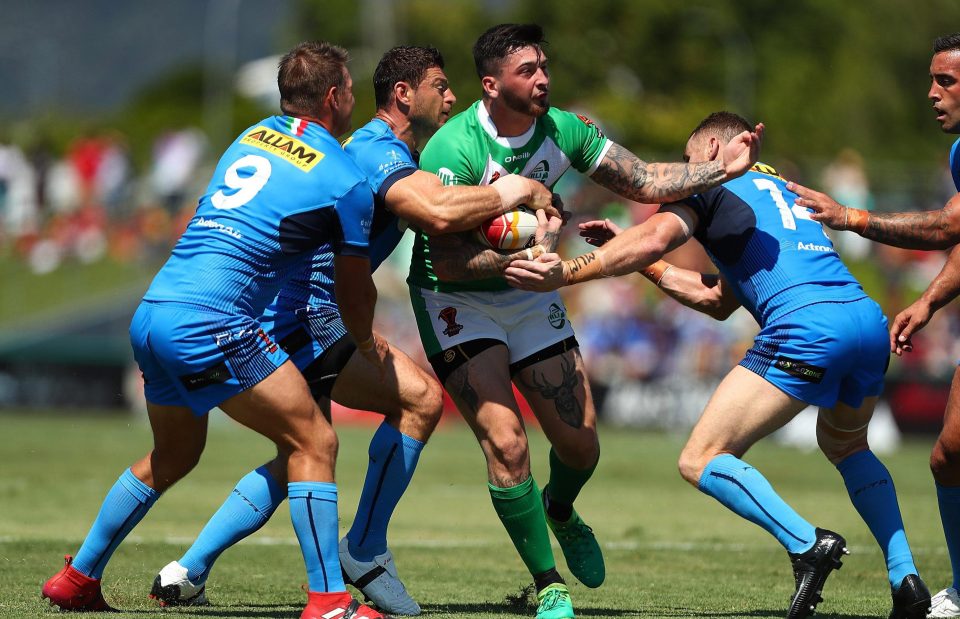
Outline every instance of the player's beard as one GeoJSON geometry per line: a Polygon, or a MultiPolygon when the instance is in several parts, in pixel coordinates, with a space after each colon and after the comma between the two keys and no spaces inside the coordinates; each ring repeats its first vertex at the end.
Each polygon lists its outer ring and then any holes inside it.
{"type": "Polygon", "coordinates": [[[550,106],[548,97],[544,97],[541,103],[531,99],[528,99],[518,96],[507,90],[502,90],[501,94],[504,104],[508,109],[536,118],[543,116],[549,111],[550,106]]]}

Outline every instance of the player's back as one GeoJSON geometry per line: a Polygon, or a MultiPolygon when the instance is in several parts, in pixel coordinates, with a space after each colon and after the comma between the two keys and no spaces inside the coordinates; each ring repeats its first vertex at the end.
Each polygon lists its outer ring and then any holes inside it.
{"type": "MultiPolygon", "coordinates": [[[[365,176],[374,200],[374,211],[369,236],[369,255],[372,272],[388,257],[399,243],[407,227],[406,223],[386,208],[385,194],[395,182],[418,170],[416,161],[406,144],[399,140],[387,124],[379,119],[374,119],[353,133],[351,137],[344,141],[342,148],[365,176]]],[[[310,305],[335,303],[334,282],[333,250],[330,244],[324,244],[315,250],[308,265],[299,270],[284,286],[278,295],[274,310],[288,310],[310,305]]]]}
{"type": "Polygon", "coordinates": [[[366,256],[372,204],[365,177],[323,126],[287,116],[273,116],[244,131],[223,155],[188,227],[144,297],[145,301],[185,303],[221,312],[258,316],[284,282],[298,270],[317,247],[327,242],[343,247],[343,252],[366,256]]]}
{"type": "Polygon", "coordinates": [[[786,181],[769,166],[759,164],[743,176],[683,201],[697,212],[699,220],[694,236],[702,243],[743,304],[754,316],[761,326],[800,307],[815,303],[852,301],[866,296],[860,285],[841,261],[821,224],[811,219],[808,209],[794,205],[796,195],[786,189],[786,181]]]}

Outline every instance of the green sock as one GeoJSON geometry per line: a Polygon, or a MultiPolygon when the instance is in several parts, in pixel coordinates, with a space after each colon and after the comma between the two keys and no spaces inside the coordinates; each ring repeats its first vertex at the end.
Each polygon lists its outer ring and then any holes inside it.
{"type": "Polygon", "coordinates": [[[583,470],[575,469],[568,466],[560,460],[552,447],[549,454],[550,474],[547,490],[550,501],[571,507],[585,484],[591,477],[596,468],[599,459],[590,468],[583,470]]]}
{"type": "Polygon", "coordinates": [[[555,562],[546,525],[539,489],[532,477],[512,488],[500,488],[488,483],[489,489],[494,507],[516,548],[521,558],[531,574],[539,574],[555,568],[555,562]]]}

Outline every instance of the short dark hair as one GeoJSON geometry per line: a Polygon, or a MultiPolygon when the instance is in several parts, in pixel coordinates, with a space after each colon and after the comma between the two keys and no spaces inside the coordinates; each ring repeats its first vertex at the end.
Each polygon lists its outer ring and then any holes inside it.
{"type": "Polygon", "coordinates": [[[935,54],[947,51],[960,51],[960,32],[938,37],[935,41],[933,47],[934,54],[935,54]]]}
{"type": "Polygon", "coordinates": [[[322,41],[309,41],[298,45],[282,57],[278,65],[278,84],[281,96],[281,110],[285,113],[296,113],[318,115],[319,109],[323,96],[333,87],[343,88],[346,82],[344,72],[350,55],[346,50],[336,45],[322,41]]]}
{"type": "Polygon", "coordinates": [[[415,87],[422,81],[428,69],[435,67],[443,69],[444,65],[443,57],[435,47],[411,46],[397,46],[387,51],[381,58],[374,72],[373,79],[376,107],[381,108],[387,105],[390,101],[394,85],[399,82],[406,82],[415,87]]]}
{"type": "Polygon", "coordinates": [[[732,139],[744,131],[752,131],[753,127],[746,119],[734,113],[725,111],[718,111],[710,114],[691,132],[690,137],[702,132],[709,132],[715,135],[720,141],[725,143],[732,139]]]}
{"type": "Polygon", "coordinates": [[[536,24],[500,24],[485,31],[477,40],[473,48],[473,52],[476,69],[479,77],[492,75],[498,71],[501,61],[514,52],[525,47],[533,47],[540,49],[547,43],[543,35],[543,28],[536,24]]]}

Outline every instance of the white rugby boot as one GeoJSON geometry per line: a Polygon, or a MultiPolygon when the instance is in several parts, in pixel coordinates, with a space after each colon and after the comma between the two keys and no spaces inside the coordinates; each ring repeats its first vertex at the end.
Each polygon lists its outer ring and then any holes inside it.
{"type": "Polygon", "coordinates": [[[374,557],[373,561],[358,561],[349,554],[348,541],[345,537],[339,543],[339,556],[345,583],[351,584],[358,589],[381,610],[392,615],[414,616],[421,614],[421,609],[417,603],[407,592],[398,575],[393,556],[389,549],[385,552],[374,557]]]}
{"type": "Polygon", "coordinates": [[[150,597],[160,602],[160,606],[210,606],[205,594],[205,582],[192,583],[187,576],[188,570],[175,561],[165,566],[155,578],[151,591],[150,597]]]}
{"type": "Polygon", "coordinates": [[[949,587],[935,594],[931,599],[931,607],[927,617],[930,618],[956,618],[960,617],[960,597],[958,597],[958,592],[954,587],[949,587]]]}

